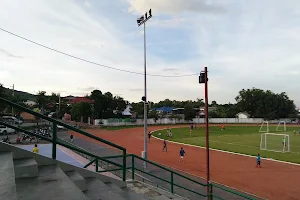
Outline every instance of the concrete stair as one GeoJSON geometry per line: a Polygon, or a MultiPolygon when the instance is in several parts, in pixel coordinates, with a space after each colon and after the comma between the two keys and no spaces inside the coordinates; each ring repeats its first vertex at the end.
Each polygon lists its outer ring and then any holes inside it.
{"type": "Polygon", "coordinates": [[[15,177],[13,161],[13,153],[11,152],[0,152],[0,197],[3,199],[17,200],[16,185],[15,181],[15,177]]]}
{"type": "Polygon", "coordinates": [[[64,200],[68,199],[77,200],[157,200],[182,199],[175,196],[164,191],[158,191],[154,188],[150,188],[144,184],[132,182],[128,183],[120,180],[85,169],[81,168],[33,153],[5,143],[0,142],[0,199],[11,200],[38,200],[42,199],[53,200],[64,200]]]}

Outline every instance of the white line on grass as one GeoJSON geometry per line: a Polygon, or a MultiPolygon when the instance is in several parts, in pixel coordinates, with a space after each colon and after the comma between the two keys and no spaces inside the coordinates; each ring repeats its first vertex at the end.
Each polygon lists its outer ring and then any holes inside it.
{"type": "MultiPolygon", "coordinates": [[[[227,144],[238,146],[244,147],[255,148],[259,149],[260,147],[248,145],[245,145],[237,142],[235,143],[218,141],[216,140],[209,140],[210,142],[214,142],[218,143],[227,144]]],[[[300,154],[300,152],[295,152],[289,151],[291,152],[287,152],[287,153],[300,154]]],[[[195,138],[201,140],[205,140],[205,138],[195,138]]],[[[274,143],[268,143],[271,144],[276,144],[274,143]]],[[[296,147],[294,146],[290,145],[292,146],[290,147],[296,147]]],[[[242,154],[245,155],[247,154],[242,154]]],[[[253,141],[252,143],[254,143],[253,141]]],[[[256,141],[255,143],[257,143],[256,141]]]]}
{"type": "MultiPolygon", "coordinates": [[[[244,154],[233,152],[222,150],[210,148],[208,149],[212,150],[217,151],[225,153],[233,154],[247,157],[256,158],[256,156],[255,156],[244,154]]],[[[288,162],[287,161],[283,161],[270,158],[264,158],[264,160],[268,160],[270,161],[283,163],[293,165],[300,166],[300,164],[288,162]]],[[[194,147],[199,148],[205,149],[205,147],[198,146],[184,143],[176,142],[168,140],[168,142],[178,144],[194,147]]],[[[158,129],[154,131],[150,132],[152,133],[156,131],[168,130],[166,129],[168,128],[163,128],[165,129],[158,129]]],[[[161,140],[165,140],[160,138],[159,138],[155,136],[152,136],[155,138],[161,140]]]]}

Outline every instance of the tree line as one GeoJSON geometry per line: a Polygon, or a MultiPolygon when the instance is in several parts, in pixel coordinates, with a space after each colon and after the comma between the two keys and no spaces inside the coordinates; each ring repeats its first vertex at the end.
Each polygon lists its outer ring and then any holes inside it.
{"type": "MultiPolygon", "coordinates": [[[[277,94],[269,90],[265,90],[254,88],[250,89],[241,89],[235,99],[236,103],[220,104],[213,100],[209,105],[209,118],[235,118],[237,113],[242,112],[248,113],[250,117],[257,118],[263,118],[267,120],[286,118],[299,118],[294,102],[289,98],[285,92],[279,93],[277,94]]],[[[40,91],[36,96],[37,107],[44,111],[47,104],[52,103],[51,112],[57,112],[60,119],[65,113],[71,114],[73,119],[80,120],[81,117],[91,117],[95,119],[122,118],[122,112],[129,103],[120,96],[115,96],[110,92],[103,93],[99,90],[94,90],[85,97],[95,102],[91,104],[83,102],[81,103],[76,103],[71,106],[67,105],[67,101],[61,101],[59,110],[58,111],[59,94],[53,93],[51,95],[47,95],[45,91],[40,91]]],[[[198,99],[194,101],[190,100],[186,101],[181,101],[166,99],[157,103],[149,102],[150,106],[148,108],[148,118],[154,118],[165,117],[166,113],[159,114],[155,111],[149,109],[154,108],[165,107],[184,108],[183,115],[186,120],[190,120],[196,117],[198,114],[194,108],[204,107],[204,103],[203,99],[198,99]]],[[[5,91],[2,85],[0,83],[0,96],[8,99],[12,101],[27,106],[21,102],[25,100],[18,96],[13,96],[5,91]]],[[[144,108],[144,102],[131,103],[132,109],[136,114],[137,118],[143,118],[144,108]]],[[[172,114],[167,117],[181,119],[181,116],[172,114]]],[[[0,104],[0,111],[6,108],[1,102],[0,104]]]]}

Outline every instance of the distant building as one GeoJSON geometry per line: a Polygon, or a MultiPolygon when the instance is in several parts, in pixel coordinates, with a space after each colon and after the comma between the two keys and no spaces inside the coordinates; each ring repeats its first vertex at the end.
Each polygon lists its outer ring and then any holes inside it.
{"type": "Polygon", "coordinates": [[[161,113],[171,114],[174,108],[175,107],[168,107],[164,106],[162,107],[149,109],[152,110],[156,111],[160,114],[161,113]]]}
{"type": "Polygon", "coordinates": [[[184,108],[174,108],[172,111],[173,114],[178,115],[184,114],[184,108]]]}
{"type": "Polygon", "coordinates": [[[241,112],[236,114],[236,118],[241,119],[247,119],[251,116],[247,113],[245,112],[241,112]]]}
{"type": "Polygon", "coordinates": [[[32,107],[38,104],[36,102],[31,100],[28,100],[24,102],[24,104],[30,107],[32,107]]]}
{"type": "MultiPolygon", "coordinates": [[[[68,99],[71,99],[65,103],[69,104],[80,103],[85,102],[91,104],[95,103],[94,102],[94,101],[89,99],[85,97],[73,97],[75,98],[71,97],[73,98],[68,97],[68,99]]],[[[65,97],[64,99],[66,99],[65,97]]]]}
{"type": "MultiPolygon", "coordinates": [[[[217,109],[217,107],[211,106],[212,107],[208,107],[208,108],[209,113],[211,111],[216,111],[217,109]]],[[[200,112],[204,112],[203,113],[205,112],[205,107],[200,107],[200,112]]]]}
{"type": "Polygon", "coordinates": [[[132,115],[131,111],[132,107],[131,105],[127,105],[123,112],[122,113],[123,116],[132,116],[132,115]]]}
{"type": "Polygon", "coordinates": [[[63,97],[62,99],[65,101],[69,101],[75,98],[75,97],[70,95],[70,96],[63,97]]]}

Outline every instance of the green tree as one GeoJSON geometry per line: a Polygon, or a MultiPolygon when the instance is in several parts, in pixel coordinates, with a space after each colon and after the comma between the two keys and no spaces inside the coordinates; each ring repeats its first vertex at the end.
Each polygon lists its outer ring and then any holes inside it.
{"type": "Polygon", "coordinates": [[[109,118],[114,117],[114,113],[112,112],[116,109],[113,108],[113,97],[112,93],[108,92],[106,92],[105,94],[104,92],[103,99],[103,118],[105,119],[109,118]]]}
{"type": "Polygon", "coordinates": [[[49,98],[50,102],[55,103],[59,103],[60,94],[58,92],[57,94],[52,92],[51,96],[49,98]]]}
{"type": "Polygon", "coordinates": [[[184,116],[185,120],[189,120],[189,121],[196,117],[196,112],[194,108],[193,109],[193,104],[191,103],[187,104],[186,104],[184,108],[184,116]]]}
{"type": "Polygon", "coordinates": [[[93,110],[94,110],[93,114],[94,118],[105,118],[118,117],[122,117],[122,112],[126,107],[129,101],[125,101],[122,97],[118,96],[113,96],[111,92],[107,92],[103,94],[100,90],[93,90],[88,98],[94,100],[94,105],[93,110]]]}
{"type": "Polygon", "coordinates": [[[47,100],[46,93],[45,91],[39,91],[37,95],[37,102],[38,106],[42,111],[42,113],[44,113],[44,109],[46,104],[47,104],[47,100]]]}
{"type": "Polygon", "coordinates": [[[65,103],[62,102],[60,106],[60,109],[58,113],[58,118],[61,119],[64,115],[65,113],[70,114],[71,114],[71,106],[69,106],[65,103]]]}
{"type": "Polygon", "coordinates": [[[85,102],[80,102],[82,103],[76,103],[72,105],[71,111],[72,119],[74,119],[76,121],[80,121],[81,119],[81,117],[83,117],[85,122],[87,122],[87,118],[91,116],[92,112],[91,106],[90,104],[85,102]]]}
{"type": "Polygon", "coordinates": [[[281,94],[276,94],[269,90],[265,91],[261,89],[251,88],[253,89],[241,90],[236,98],[237,106],[240,111],[244,111],[248,113],[253,117],[260,118],[260,117],[268,120],[284,118],[287,118],[295,115],[295,106],[293,101],[289,99],[285,92],[279,93],[281,94]]]}
{"type": "Polygon", "coordinates": [[[121,112],[125,109],[127,104],[125,100],[121,97],[119,96],[115,96],[114,98],[113,96],[112,107],[112,108],[119,111],[120,112],[121,112]]]}
{"type": "Polygon", "coordinates": [[[195,101],[187,100],[189,101],[181,101],[166,99],[157,103],[154,103],[153,106],[155,108],[162,107],[164,106],[169,107],[182,108],[187,104],[192,104],[194,108],[198,108],[202,106],[204,106],[204,104],[203,99],[196,98],[198,99],[195,101]]]}
{"type": "Polygon", "coordinates": [[[102,119],[103,118],[104,102],[104,97],[101,91],[99,90],[95,90],[91,92],[90,98],[93,100],[94,100],[94,118],[102,119]]]}
{"type": "MultiPolygon", "coordinates": [[[[1,83],[0,84],[0,97],[5,98],[6,100],[7,96],[5,92],[5,89],[1,83]]],[[[2,112],[6,107],[7,106],[4,102],[0,101],[0,112],[2,112]]]]}
{"type": "Polygon", "coordinates": [[[216,101],[212,101],[211,106],[217,106],[218,105],[216,101]]]}
{"type": "Polygon", "coordinates": [[[214,111],[209,111],[208,113],[208,117],[211,118],[220,118],[220,116],[218,112],[214,111]]]}
{"type": "Polygon", "coordinates": [[[139,116],[143,116],[144,112],[144,104],[141,100],[141,102],[135,103],[130,104],[132,105],[132,110],[137,114],[137,118],[139,116]]]}
{"type": "Polygon", "coordinates": [[[155,124],[158,119],[158,114],[156,110],[150,110],[149,115],[148,113],[148,118],[153,118],[155,122],[155,124]]]}

